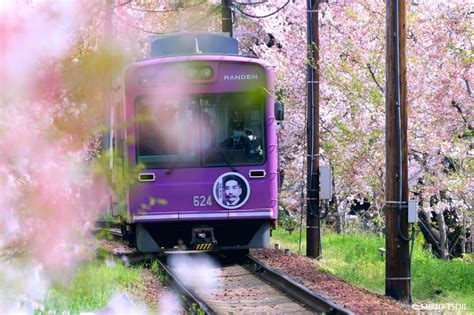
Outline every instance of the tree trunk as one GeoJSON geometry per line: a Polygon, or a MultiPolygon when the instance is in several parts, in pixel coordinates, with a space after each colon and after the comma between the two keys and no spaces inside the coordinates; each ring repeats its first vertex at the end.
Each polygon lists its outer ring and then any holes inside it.
{"type": "Polygon", "coordinates": [[[339,234],[343,233],[343,225],[341,212],[339,209],[338,199],[337,198],[335,194],[333,196],[333,204],[335,216],[336,217],[335,224],[336,233],[339,234]]]}
{"type": "Polygon", "coordinates": [[[461,213],[462,217],[462,227],[461,234],[462,232],[461,239],[461,255],[465,253],[466,253],[466,221],[464,212],[461,213]]]}
{"type": "Polygon", "coordinates": [[[474,253],[474,225],[470,219],[467,220],[467,224],[469,227],[469,235],[467,243],[467,252],[470,253],[474,253]]]}
{"type": "Polygon", "coordinates": [[[436,256],[440,257],[439,236],[439,232],[433,227],[431,217],[431,212],[429,211],[422,210],[422,216],[420,216],[420,221],[418,225],[427,243],[431,244],[432,251],[436,256]]]}
{"type": "Polygon", "coordinates": [[[438,222],[439,229],[439,233],[440,239],[439,237],[440,258],[445,260],[449,259],[449,255],[448,240],[446,223],[445,222],[443,212],[441,209],[440,211],[436,213],[436,218],[438,222]]]}

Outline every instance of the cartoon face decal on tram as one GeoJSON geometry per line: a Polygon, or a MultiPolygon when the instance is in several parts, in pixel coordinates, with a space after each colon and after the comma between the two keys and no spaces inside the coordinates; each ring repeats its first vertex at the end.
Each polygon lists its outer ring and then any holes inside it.
{"type": "Polygon", "coordinates": [[[223,174],[216,180],[214,184],[213,193],[214,197],[218,204],[224,208],[229,209],[236,209],[244,205],[247,201],[250,195],[250,186],[246,178],[237,173],[229,172],[223,174]]]}

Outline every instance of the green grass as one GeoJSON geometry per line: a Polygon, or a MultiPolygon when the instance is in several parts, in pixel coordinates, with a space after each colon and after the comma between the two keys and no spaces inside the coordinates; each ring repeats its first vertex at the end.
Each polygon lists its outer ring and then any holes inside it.
{"type": "MultiPolygon", "coordinates": [[[[323,231],[323,259],[319,262],[321,271],[325,271],[356,285],[378,293],[384,294],[385,278],[385,259],[378,253],[378,248],[385,247],[385,238],[361,233],[345,234],[339,234],[329,231],[323,231]]],[[[470,311],[474,311],[474,265],[457,260],[449,261],[440,260],[423,250],[421,245],[422,241],[417,239],[414,250],[412,268],[412,286],[414,303],[455,303],[466,304],[470,311]]],[[[288,248],[293,252],[298,253],[299,231],[294,231],[291,236],[286,230],[280,228],[272,232],[272,243],[279,243],[282,248],[288,248]]],[[[306,250],[305,241],[305,233],[303,232],[302,254],[304,255],[306,250]]]]}
{"type": "Polygon", "coordinates": [[[81,312],[96,311],[104,308],[107,304],[113,293],[119,291],[127,291],[127,288],[140,286],[140,270],[136,268],[129,268],[117,262],[112,268],[103,263],[88,263],[80,267],[69,285],[57,285],[49,290],[45,303],[45,314],[49,311],[61,314],[64,311],[74,314],[81,312]]]}

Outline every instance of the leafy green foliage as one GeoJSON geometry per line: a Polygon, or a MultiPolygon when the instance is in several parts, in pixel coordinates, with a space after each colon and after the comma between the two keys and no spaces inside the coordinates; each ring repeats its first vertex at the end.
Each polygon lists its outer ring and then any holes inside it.
{"type": "Polygon", "coordinates": [[[467,263],[457,259],[450,261],[441,260],[434,257],[427,252],[420,249],[415,252],[413,263],[413,291],[417,299],[422,301],[433,300],[441,302],[450,302],[454,301],[467,304],[472,309],[474,306],[474,282],[471,280],[474,279],[474,265],[471,263],[467,263]]]}
{"type": "MultiPolygon", "coordinates": [[[[383,294],[385,283],[385,257],[381,255],[378,249],[385,247],[385,238],[360,232],[349,234],[337,234],[331,231],[323,230],[323,257],[319,264],[319,270],[332,274],[358,286],[383,294]]],[[[416,240],[413,256],[412,269],[412,281],[413,298],[415,303],[457,303],[466,304],[471,311],[474,307],[474,264],[468,260],[473,258],[466,254],[464,259],[457,259],[450,261],[439,260],[422,248],[422,236],[416,240]]],[[[284,248],[288,248],[294,252],[298,252],[299,233],[290,234],[281,228],[273,231],[272,238],[273,242],[278,243],[284,248]]],[[[305,232],[302,236],[303,245],[301,253],[305,254],[305,232]]]]}
{"type": "Polygon", "coordinates": [[[100,310],[106,306],[112,294],[117,291],[126,290],[126,288],[140,281],[140,276],[139,269],[128,268],[119,263],[109,266],[105,264],[98,264],[94,263],[81,266],[69,285],[58,285],[49,290],[45,304],[45,312],[54,312],[59,313],[66,311],[73,313],[100,310]]]}
{"type": "Polygon", "coordinates": [[[279,214],[279,222],[280,226],[284,228],[291,235],[294,230],[298,228],[299,224],[298,218],[294,217],[296,216],[287,215],[284,211],[280,211],[279,214]]]}

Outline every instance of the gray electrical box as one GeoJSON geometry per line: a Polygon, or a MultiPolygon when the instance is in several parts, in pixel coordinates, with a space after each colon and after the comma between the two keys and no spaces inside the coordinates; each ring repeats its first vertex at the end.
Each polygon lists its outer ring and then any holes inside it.
{"type": "Polygon", "coordinates": [[[319,196],[320,194],[320,200],[331,200],[332,198],[332,175],[331,168],[326,166],[322,166],[319,168],[320,176],[320,191],[319,196]]]}
{"type": "Polygon", "coordinates": [[[408,223],[417,223],[418,221],[418,200],[409,200],[408,203],[408,223]]]}

